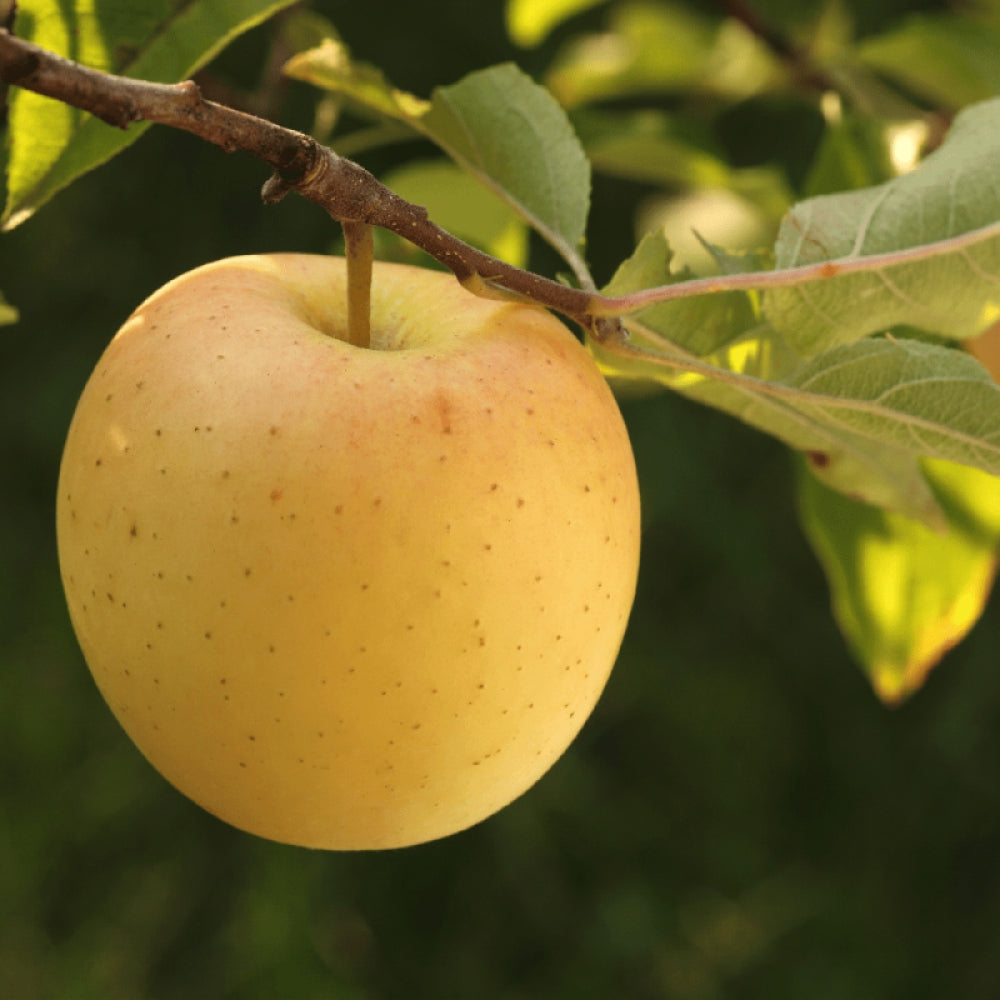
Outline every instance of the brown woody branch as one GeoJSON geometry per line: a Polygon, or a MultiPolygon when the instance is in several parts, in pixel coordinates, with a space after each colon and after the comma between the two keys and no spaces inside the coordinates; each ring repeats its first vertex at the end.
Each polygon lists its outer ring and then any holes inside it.
{"type": "Polygon", "coordinates": [[[268,120],[204,99],[196,83],[158,84],[104,73],[72,62],[0,29],[0,82],[30,90],[88,112],[112,126],[127,129],[133,122],[148,121],[187,131],[230,152],[244,151],[268,163],[274,172],[261,191],[265,203],[275,203],[292,190],[320,206],[341,223],[379,226],[408,240],[451,270],[463,285],[482,295],[514,296],[560,312],[604,340],[619,333],[617,321],[593,317],[594,300],[590,294],[515,267],[473,248],[430,221],[425,209],[400,198],[359,165],[334,153],[307,135],[280,126],[268,120]]]}

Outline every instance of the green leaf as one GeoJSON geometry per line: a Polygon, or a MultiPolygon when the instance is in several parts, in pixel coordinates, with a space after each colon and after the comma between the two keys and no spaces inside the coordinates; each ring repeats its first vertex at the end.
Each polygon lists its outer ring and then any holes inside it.
{"type": "Polygon", "coordinates": [[[643,323],[629,323],[631,338],[625,346],[592,344],[595,355],[609,375],[656,380],[685,395],[729,413],[809,455],[827,483],[870,503],[896,510],[936,527],[941,523],[940,509],[918,468],[917,458],[928,456],[973,466],[1000,475],[1000,389],[983,366],[963,351],[912,340],[874,339],[839,346],[802,365],[776,332],[761,324],[702,360],[678,345],[693,335],[679,331],[669,316],[660,330],[643,323]]]}
{"type": "Polygon", "coordinates": [[[382,180],[400,196],[427,209],[430,215],[445,229],[497,258],[517,266],[525,266],[528,250],[527,229],[524,223],[503,201],[459,167],[445,160],[411,162],[387,174],[382,180]]]}
{"type": "MultiPolygon", "coordinates": [[[[66,4],[56,0],[24,0],[19,4],[17,26],[19,35],[57,53],[96,69],[156,82],[178,82],[201,68],[234,38],[290,4],[295,0],[149,0],[139,5],[66,4]]],[[[103,163],[135,141],[148,126],[141,124],[122,132],[62,103],[14,88],[12,93],[10,113],[11,152],[8,164],[8,200],[0,223],[5,230],[16,226],[77,177],[103,163]]]]}
{"type": "Polygon", "coordinates": [[[526,48],[534,47],[540,44],[556,26],[576,14],[605,2],[607,0],[507,0],[505,15],[508,34],[515,43],[526,48]]]}
{"type": "Polygon", "coordinates": [[[420,121],[431,105],[428,101],[394,87],[380,70],[363,62],[353,60],[347,48],[338,38],[325,38],[318,46],[296,54],[282,67],[285,75],[346,98],[356,108],[378,118],[389,118],[407,125],[418,133],[422,131],[420,121]]]}
{"type": "Polygon", "coordinates": [[[779,381],[771,381],[780,371],[787,371],[794,356],[781,346],[780,340],[763,326],[702,362],[679,361],[674,367],[664,346],[644,335],[632,333],[632,345],[651,352],[645,359],[624,363],[620,356],[610,357],[598,344],[591,347],[605,372],[618,377],[653,379],[691,399],[727,413],[808,456],[818,475],[833,488],[879,507],[897,510],[934,527],[940,526],[942,514],[919,468],[916,458],[909,451],[885,445],[825,421],[821,413],[813,413],[795,406],[796,393],[788,394],[779,381]]]}
{"type": "Polygon", "coordinates": [[[432,106],[422,120],[423,130],[448,153],[513,205],[571,264],[579,265],[578,249],[583,240],[589,206],[590,165],[566,115],[548,91],[537,84],[511,63],[472,73],[454,85],[434,91],[432,106]]]}
{"type": "Polygon", "coordinates": [[[597,35],[584,35],[571,40],[556,59],[545,81],[564,107],[576,107],[588,103],[690,89],[735,97],[745,97],[769,88],[783,77],[783,70],[764,44],[748,29],[733,19],[717,22],[680,4],[641,0],[614,6],[606,30],[597,35]]]}
{"type": "Polygon", "coordinates": [[[972,106],[958,116],[944,144],[912,172],[872,188],[810,199],[797,205],[781,225],[775,249],[776,267],[782,269],[830,261],[862,266],[821,281],[806,282],[767,291],[764,301],[764,315],[805,357],[898,325],[907,325],[954,338],[973,337],[1000,313],[1000,186],[995,183],[996,163],[1000,156],[1000,99],[972,106]],[[892,263],[863,266],[866,257],[893,253],[892,263]]]}
{"type": "Polygon", "coordinates": [[[403,123],[439,146],[451,158],[514,209],[562,255],[580,279],[588,274],[579,250],[583,239],[589,205],[590,167],[566,114],[546,90],[511,63],[473,72],[454,85],[436,89],[429,102],[394,88],[379,70],[351,60],[345,46],[330,38],[323,45],[292,58],[285,68],[286,74],[343,96],[368,113],[403,123]]]}
{"type": "Polygon", "coordinates": [[[917,689],[944,653],[962,639],[980,616],[993,583],[997,562],[997,542],[1000,538],[1000,479],[966,467],[934,462],[926,470],[941,499],[947,522],[946,530],[936,531],[898,514],[880,510],[834,492],[803,470],[798,486],[800,516],[808,538],[823,567],[829,583],[835,617],[847,641],[880,698],[892,705],[917,689]]]}
{"type": "Polygon", "coordinates": [[[890,153],[886,123],[868,117],[846,115],[826,128],[808,175],[803,186],[804,194],[809,197],[873,186],[887,181],[894,173],[890,153]]]}
{"type": "MultiPolygon", "coordinates": [[[[739,338],[758,322],[753,297],[745,292],[731,292],[712,297],[682,298],[654,305],[637,313],[630,321],[632,325],[640,323],[654,330],[665,331],[675,345],[696,356],[706,356],[739,338]]],[[[616,296],[640,289],[679,282],[693,277],[689,272],[671,273],[670,266],[672,252],[661,231],[653,231],[643,238],[633,255],[620,266],[608,285],[602,290],[605,295],[616,296]]]]}
{"type": "Polygon", "coordinates": [[[915,455],[947,459],[1000,475],[1000,389],[983,366],[965,352],[913,340],[873,339],[833,348],[806,364],[783,383],[796,394],[794,403],[800,411],[816,415],[830,426],[843,428],[859,435],[909,451],[915,455]]]}
{"type": "Polygon", "coordinates": [[[898,82],[912,92],[941,107],[954,109],[997,95],[1000,91],[1000,25],[968,14],[960,16],[944,15],[913,15],[884,34],[867,39],[857,47],[856,54],[861,62],[898,82]]]}
{"type": "Polygon", "coordinates": [[[14,323],[18,321],[19,315],[17,309],[10,305],[5,298],[0,292],[0,325],[5,325],[14,323]]]}
{"type": "Polygon", "coordinates": [[[680,120],[659,110],[622,111],[608,112],[588,108],[574,113],[573,122],[593,167],[597,171],[657,185],[677,185],[697,187],[727,187],[733,185],[735,172],[718,153],[711,149],[703,137],[694,138],[686,133],[680,120]]]}

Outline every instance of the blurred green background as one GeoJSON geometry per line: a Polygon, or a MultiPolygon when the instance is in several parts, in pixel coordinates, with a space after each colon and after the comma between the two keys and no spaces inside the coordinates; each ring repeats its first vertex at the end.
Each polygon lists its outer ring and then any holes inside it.
{"type": "MultiPolygon", "coordinates": [[[[640,472],[644,503],[643,567],[631,626],[606,694],[573,748],[530,793],[479,827],[437,843],[390,853],[330,855],[275,845],[229,829],[178,795],[143,761],[99,698],[76,646],[62,601],[54,542],[54,494],[61,445],[77,395],[106,341],[137,303],[171,276],[233,252],[331,250],[338,230],[318,209],[294,198],[265,209],[258,200],[263,168],[181,134],[154,129],[131,151],[74,186],[22,227],[0,238],[0,287],[21,313],[20,324],[0,329],[0,996],[8,1000],[368,1000],[478,998],[530,1000],[991,998],[1000,993],[1000,608],[996,597],[969,639],[949,655],[914,700],[894,712],[881,706],[847,653],[829,613],[826,583],[796,524],[792,459],[780,446],[724,417],[665,394],[622,398],[640,472]]],[[[332,19],[354,51],[418,94],[505,58],[540,76],[571,33],[603,25],[607,10],[587,12],[534,50],[516,49],[505,33],[500,1],[329,0],[315,5],[332,19]]],[[[711,122],[734,160],[776,166],[795,191],[821,137],[814,98],[786,93],[733,102],[711,122]]],[[[647,183],[597,177],[589,251],[599,282],[632,249],[634,216],[652,190],[647,183]]],[[[240,39],[212,71],[230,83],[252,87],[267,51],[268,26],[240,39]]],[[[912,10],[947,6],[875,0],[854,5],[858,30],[876,31],[912,10]]],[[[309,128],[313,95],[295,85],[280,112],[285,124],[309,128]]],[[[785,27],[820,7],[788,2],[757,7],[785,27]]],[[[404,146],[375,152],[363,162],[379,172],[413,154],[404,146]]],[[[550,268],[551,258],[536,250],[533,265],[550,268]]]]}

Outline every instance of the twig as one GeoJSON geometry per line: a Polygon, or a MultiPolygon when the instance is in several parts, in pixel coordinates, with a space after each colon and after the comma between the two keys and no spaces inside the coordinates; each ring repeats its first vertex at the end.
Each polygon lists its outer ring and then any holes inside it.
{"type": "Polygon", "coordinates": [[[88,112],[112,126],[125,129],[135,122],[147,121],[185,130],[230,152],[244,151],[268,163],[275,172],[261,189],[265,203],[275,203],[292,190],[322,207],[339,222],[382,227],[408,240],[451,270],[462,284],[478,293],[511,297],[558,311],[603,340],[620,335],[620,324],[592,315],[597,296],[507,264],[466,244],[429,220],[426,210],[399,197],[358,164],[340,156],[308,136],[256,116],[205,100],[195,82],[159,84],[109,74],[79,65],[0,29],[0,82],[30,90],[88,112]]]}
{"type": "Polygon", "coordinates": [[[984,230],[925,246],[873,256],[855,256],[784,269],[688,280],[615,297],[568,286],[505,263],[461,241],[428,219],[426,210],[399,197],[358,164],[337,154],[308,136],[253,115],[204,99],[196,83],[158,84],[108,74],[73,63],[0,29],[0,81],[34,91],[91,113],[120,129],[144,120],[188,131],[230,152],[242,150],[268,163],[274,171],[261,191],[265,203],[275,203],[292,190],[319,205],[345,226],[378,226],[403,237],[449,268],[466,288],[478,295],[528,302],[564,314],[612,350],[626,335],[621,318],[660,301],[744,289],[765,289],[829,279],[860,270],[868,270],[932,256],[983,237],[984,230]]]}
{"type": "Polygon", "coordinates": [[[764,43],[788,68],[800,84],[814,90],[822,91],[839,89],[837,82],[812,60],[808,52],[766,23],[748,0],[716,0],[730,16],[740,22],[764,43]]]}

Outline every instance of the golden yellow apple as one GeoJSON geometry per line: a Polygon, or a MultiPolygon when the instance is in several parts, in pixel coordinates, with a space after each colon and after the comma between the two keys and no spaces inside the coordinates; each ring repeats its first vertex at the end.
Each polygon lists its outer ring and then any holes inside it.
{"type": "Polygon", "coordinates": [[[141,305],[112,340],[86,386],[69,430],[60,474],[57,520],[61,572],[74,628],[96,683],[130,737],[166,779],[207,810],[236,827],[278,841],[329,849],[388,849],[445,836],[483,820],[529,788],[560,756],[593,709],[616,658],[634,595],[639,549],[638,487],[630,444],[613,395],[589,355],[562,324],[542,309],[475,298],[448,275],[400,265],[374,265],[371,348],[346,344],[344,260],[303,254],[237,257],[201,267],[169,283],[141,305]]]}

